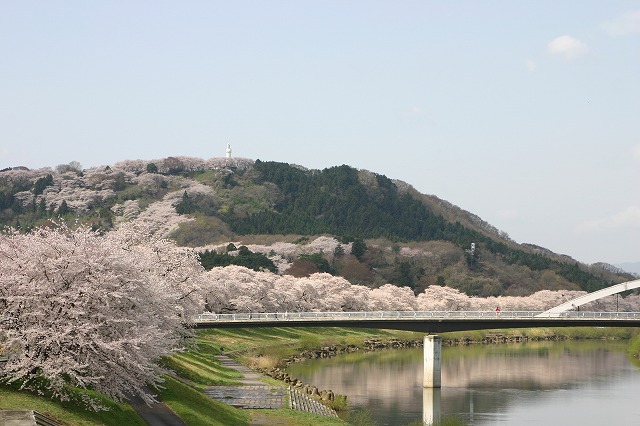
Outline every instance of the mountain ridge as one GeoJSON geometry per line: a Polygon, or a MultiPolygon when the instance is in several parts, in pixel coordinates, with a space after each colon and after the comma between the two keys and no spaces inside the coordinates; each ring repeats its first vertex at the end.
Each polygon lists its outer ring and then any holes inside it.
{"type": "Polygon", "coordinates": [[[632,273],[637,275],[640,276],[640,262],[623,262],[625,263],[614,264],[613,266],[629,273],[632,273]]]}
{"type": "MultiPolygon", "coordinates": [[[[433,195],[422,194],[406,182],[390,179],[383,175],[345,165],[316,170],[297,165],[239,158],[214,158],[206,160],[189,157],[168,157],[160,160],[126,160],[110,166],[101,166],[83,170],[76,162],[38,170],[6,169],[0,173],[0,223],[27,229],[58,217],[75,218],[98,229],[108,230],[123,220],[155,220],[159,228],[183,245],[195,247],[240,240],[247,244],[273,239],[273,235],[296,236],[293,240],[325,235],[335,237],[345,244],[366,239],[366,251],[359,256],[322,253],[333,273],[347,277],[351,282],[376,286],[388,282],[412,287],[416,292],[434,283],[450,285],[473,295],[520,295],[543,289],[593,290],[629,279],[632,275],[604,264],[586,265],[533,244],[519,244],[479,217],[433,195]]],[[[300,258],[288,260],[299,274],[317,272],[318,262],[300,258]]]]}

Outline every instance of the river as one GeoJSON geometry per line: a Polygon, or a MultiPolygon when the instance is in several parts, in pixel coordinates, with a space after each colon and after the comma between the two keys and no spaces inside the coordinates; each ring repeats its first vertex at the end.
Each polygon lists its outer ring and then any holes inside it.
{"type": "Polygon", "coordinates": [[[412,425],[421,420],[431,421],[456,416],[470,425],[579,425],[583,426],[600,425],[633,426],[640,425],[640,369],[632,364],[625,353],[625,343],[610,341],[564,341],[560,342],[534,342],[515,344],[457,346],[442,346],[442,389],[433,391],[422,389],[422,348],[353,353],[291,365],[288,370],[292,376],[323,389],[329,389],[348,396],[350,411],[367,410],[380,426],[412,425]]]}

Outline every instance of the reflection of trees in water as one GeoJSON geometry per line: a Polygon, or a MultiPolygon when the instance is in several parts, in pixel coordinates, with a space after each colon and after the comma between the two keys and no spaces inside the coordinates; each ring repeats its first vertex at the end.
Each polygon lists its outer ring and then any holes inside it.
{"type": "Polygon", "coordinates": [[[595,377],[608,375],[612,372],[621,368],[628,363],[624,353],[614,350],[612,346],[605,346],[600,342],[587,342],[587,346],[576,342],[560,342],[552,343],[547,342],[531,345],[522,345],[516,350],[512,347],[498,345],[485,348],[485,353],[480,356],[448,358],[443,354],[442,383],[449,387],[458,387],[478,389],[496,389],[513,388],[523,390],[543,389],[548,390],[568,387],[586,377],[595,377]]]}
{"type": "MultiPolygon", "coordinates": [[[[471,347],[443,347],[442,368],[442,412],[469,412],[469,407],[475,405],[479,412],[488,406],[503,405],[509,398],[509,392],[497,392],[506,389],[529,390],[548,390],[568,388],[587,377],[597,377],[608,376],[627,365],[628,361],[620,344],[597,342],[538,342],[518,345],[479,345],[471,347]]],[[[330,359],[313,361],[291,366],[290,371],[293,376],[322,388],[330,388],[336,392],[348,395],[350,403],[354,405],[384,406],[386,410],[420,410],[415,401],[422,401],[422,349],[406,349],[401,350],[351,354],[330,359]]]]}
{"type": "Polygon", "coordinates": [[[349,403],[355,405],[372,405],[390,407],[398,405],[397,409],[403,409],[406,402],[418,398],[422,401],[422,348],[399,350],[386,350],[377,352],[348,354],[322,360],[313,360],[300,364],[291,365],[288,370],[291,375],[321,388],[331,389],[335,392],[348,395],[349,403]]]}

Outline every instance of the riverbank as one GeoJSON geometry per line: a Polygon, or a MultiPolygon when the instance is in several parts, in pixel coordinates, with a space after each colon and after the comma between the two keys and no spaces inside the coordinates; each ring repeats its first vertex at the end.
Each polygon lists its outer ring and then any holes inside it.
{"type": "MultiPolygon", "coordinates": [[[[253,346],[245,338],[244,332],[222,331],[213,331],[206,334],[207,338],[231,345],[227,348],[247,365],[262,372],[275,368],[282,368],[289,364],[311,359],[332,357],[339,354],[374,350],[419,347],[423,345],[424,333],[366,329],[333,329],[315,328],[301,329],[289,329],[288,335],[280,335],[274,340],[275,336],[267,331],[264,340],[255,335],[251,335],[251,340],[258,338],[253,346]]],[[[444,345],[498,344],[503,343],[521,343],[534,341],[585,340],[630,340],[639,334],[634,329],[624,328],[579,328],[548,328],[489,330],[440,333],[444,345]]],[[[640,348],[640,336],[638,342],[640,348]]]]}
{"type": "MultiPolygon", "coordinates": [[[[240,383],[238,373],[221,365],[215,356],[224,354],[257,371],[267,371],[274,368],[284,368],[288,362],[301,362],[310,358],[335,356],[339,353],[420,346],[425,334],[384,330],[331,328],[259,328],[239,330],[199,330],[193,340],[194,346],[187,351],[164,359],[164,366],[173,371],[172,376],[167,376],[164,387],[158,390],[160,398],[189,425],[248,425],[252,424],[309,425],[323,424],[330,425],[345,425],[343,421],[315,416],[286,409],[274,410],[240,410],[207,397],[203,391],[206,387],[216,385],[236,385],[240,383]]],[[[14,387],[2,385],[0,389],[0,409],[36,409],[51,415],[67,425],[95,425],[144,424],[128,404],[113,404],[111,412],[91,413],[77,405],[56,402],[18,390],[14,387]]],[[[577,329],[553,329],[497,330],[448,333],[442,334],[444,344],[449,345],[485,344],[539,340],[588,339],[630,339],[638,334],[633,329],[615,329],[581,328],[577,329]]]]}
{"type": "MultiPolygon", "coordinates": [[[[220,348],[242,363],[253,369],[289,385],[311,394],[334,393],[331,389],[318,389],[311,383],[307,383],[286,373],[286,368],[289,364],[303,362],[309,359],[326,358],[342,354],[360,351],[372,351],[393,348],[406,348],[422,346],[424,334],[418,333],[368,329],[312,328],[264,328],[249,330],[208,330],[200,332],[198,338],[220,348]]],[[[611,328],[606,329],[594,328],[543,328],[539,329],[515,329],[443,333],[443,345],[461,345],[514,343],[534,341],[584,340],[627,340],[636,334],[635,330],[611,328]]]]}

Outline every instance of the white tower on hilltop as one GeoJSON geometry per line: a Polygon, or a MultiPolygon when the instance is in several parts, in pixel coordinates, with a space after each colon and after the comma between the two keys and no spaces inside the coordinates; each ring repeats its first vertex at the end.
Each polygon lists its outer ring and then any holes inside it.
{"type": "Polygon", "coordinates": [[[232,148],[231,150],[230,144],[227,144],[226,152],[226,156],[227,158],[231,158],[232,148]]]}

